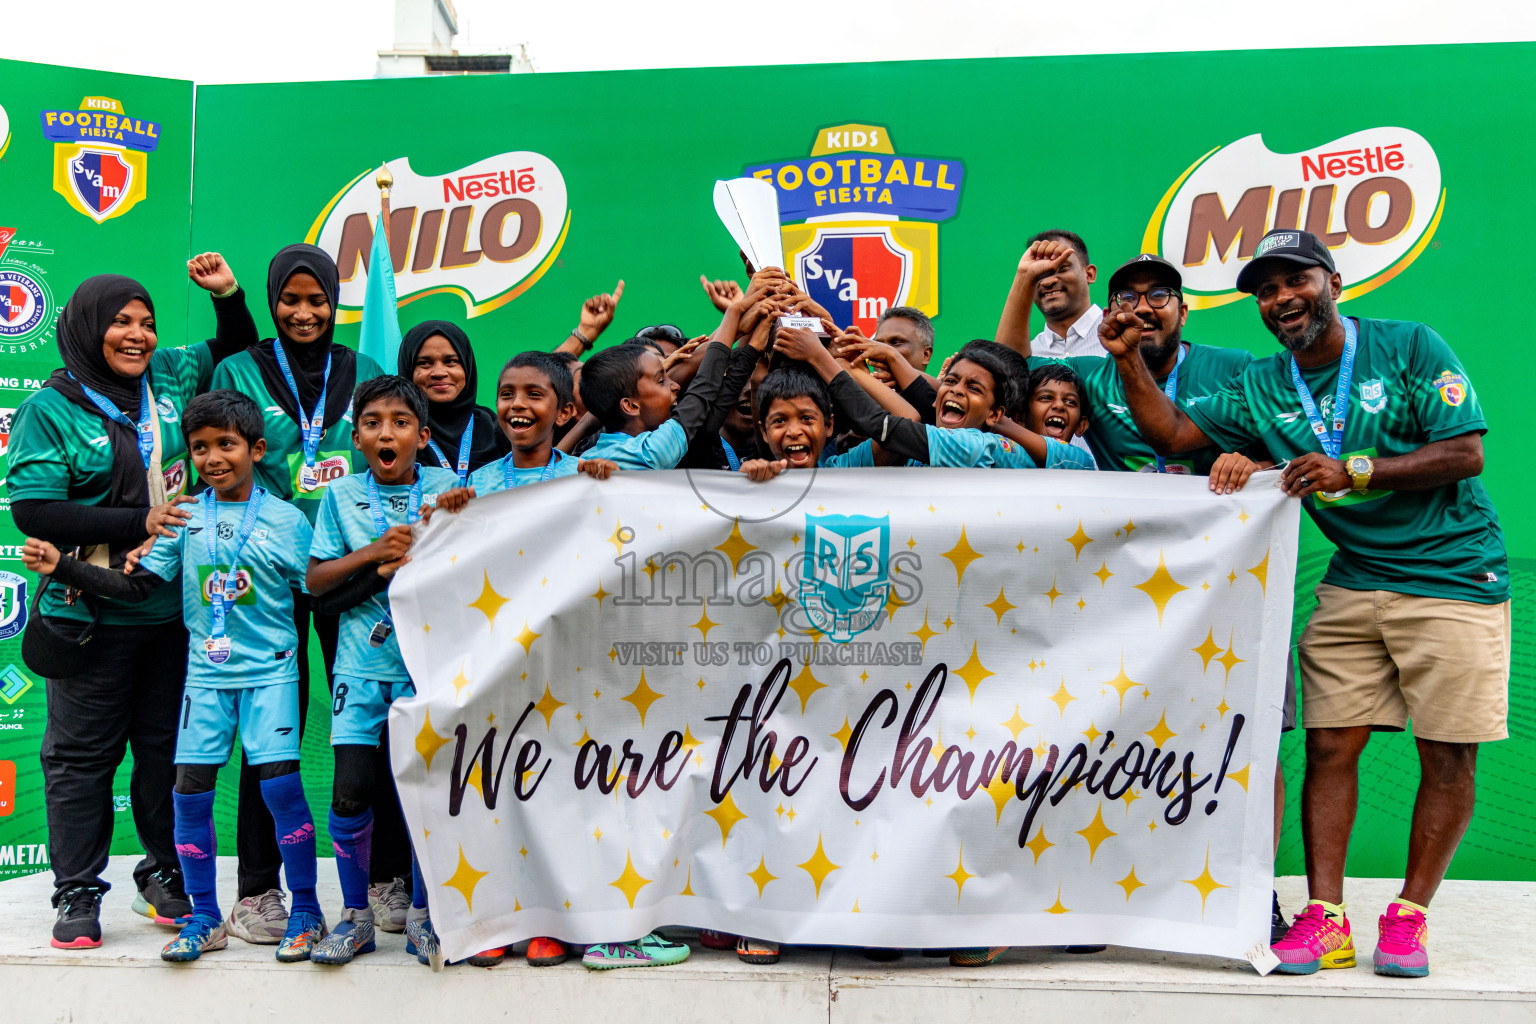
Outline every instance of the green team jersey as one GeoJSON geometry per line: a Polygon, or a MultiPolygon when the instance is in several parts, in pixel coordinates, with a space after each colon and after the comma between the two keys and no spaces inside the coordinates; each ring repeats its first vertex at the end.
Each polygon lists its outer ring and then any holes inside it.
{"type": "MultiPolygon", "coordinates": [[[[352,412],[327,428],[320,441],[316,459],[321,485],[308,493],[299,489],[298,480],[303,463],[301,430],[298,425],[273,398],[253,357],[246,351],[222,361],[214,375],[213,387],[233,389],[249,396],[262,407],[265,426],[266,454],[256,465],[256,481],[270,493],[299,508],[313,526],[328,484],[367,467],[366,461],[352,443],[352,412]]],[[[359,353],[356,358],[356,381],[360,383],[383,373],[375,361],[359,353]]]]}
{"type": "MultiPolygon", "coordinates": [[[[11,500],[65,500],[95,507],[108,500],[113,459],[103,416],[73,403],[51,388],[43,388],[24,400],[14,415],[8,453],[9,463],[6,483],[11,500]]],[[[192,397],[207,389],[214,367],[212,352],[206,342],[183,348],[158,347],[151,357],[148,378],[159,423],[162,472],[167,500],[187,491],[195,477],[179,421],[181,410],[192,397]]],[[[180,598],[172,588],[160,588],[145,601],[134,605],[100,599],[102,624],[163,623],[181,618],[180,598]]],[[[90,617],[83,604],[65,605],[63,586],[48,587],[40,606],[41,614],[83,621],[90,617]]]]}
{"type": "MultiPolygon", "coordinates": [[[[1345,589],[1386,591],[1495,604],[1509,599],[1506,549],[1496,513],[1481,481],[1474,477],[1429,490],[1349,492],[1333,500],[1312,494],[1303,503],[1321,530],[1337,547],[1323,581],[1345,589]]],[[[1485,434],[1487,426],[1469,379],[1453,351],[1433,329],[1419,323],[1360,318],[1341,458],[1402,456],[1429,443],[1476,432],[1485,434]]],[[[1230,447],[1261,438],[1278,461],[1321,450],[1292,379],[1288,352],[1254,362],[1232,385],[1184,410],[1198,427],[1217,444],[1230,447]]],[[[1331,427],[1341,362],[1301,370],[1323,422],[1331,427]]]]}
{"type": "MultiPolygon", "coordinates": [[[[1121,379],[1113,358],[1094,356],[1075,356],[1059,359],[1034,357],[1029,360],[1031,368],[1050,363],[1068,364],[1085,382],[1084,413],[1089,419],[1089,428],[1084,436],[1101,471],[1156,472],[1156,453],[1139,433],[1127,403],[1121,379]]],[[[1175,399],[1181,409],[1228,386],[1254,361],[1247,351],[1189,343],[1179,368],[1175,399]]],[[[1213,446],[1165,459],[1166,472],[1206,476],[1223,450],[1213,446]]],[[[1166,376],[1155,379],[1160,389],[1166,385],[1166,376]]]]}

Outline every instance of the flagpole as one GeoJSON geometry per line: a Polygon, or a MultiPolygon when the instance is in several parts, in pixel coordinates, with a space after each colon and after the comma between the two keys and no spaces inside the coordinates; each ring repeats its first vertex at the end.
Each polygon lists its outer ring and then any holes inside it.
{"type": "Polygon", "coordinates": [[[381,202],[381,210],[387,232],[390,227],[390,193],[393,182],[393,178],[386,164],[382,164],[376,177],[375,182],[380,192],[381,202]]]}

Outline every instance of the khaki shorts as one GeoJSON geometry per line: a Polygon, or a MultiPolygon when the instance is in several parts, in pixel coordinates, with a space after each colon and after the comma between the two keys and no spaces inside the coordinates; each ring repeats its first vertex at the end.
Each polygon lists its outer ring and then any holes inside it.
{"type": "Polygon", "coordinates": [[[1320,583],[1315,592],[1317,603],[1298,646],[1305,729],[1369,726],[1401,731],[1411,718],[1417,738],[1456,743],[1474,743],[1506,739],[1511,655],[1511,603],[1492,605],[1379,591],[1355,591],[1320,583]]]}

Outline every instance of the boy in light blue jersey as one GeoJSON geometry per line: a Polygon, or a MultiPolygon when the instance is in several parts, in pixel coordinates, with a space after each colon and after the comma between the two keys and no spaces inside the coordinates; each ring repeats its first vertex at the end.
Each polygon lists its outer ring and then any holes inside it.
{"type": "MultiPolygon", "coordinates": [[[[417,464],[417,452],[428,444],[425,395],[413,382],[387,374],[360,383],[353,398],[353,443],[367,461],[368,472],[345,477],[331,485],[322,499],[309,552],[307,582],[319,605],[341,614],[333,696],[331,737],[336,766],[329,823],[345,907],[334,931],[314,948],[313,961],[337,966],[375,949],[375,922],[368,895],[376,775],[375,754],[391,702],[416,692],[398,648],[386,590],[395,572],[408,561],[414,523],[429,516],[432,508],[461,509],[469,496],[452,470],[417,464]]],[[[434,968],[442,967],[427,912],[425,887],[413,857],[413,905],[407,916],[408,939],[434,968]]]]}
{"type": "Polygon", "coordinates": [[[228,944],[216,890],[216,840],[212,815],[217,769],[228,761],[237,729],[249,762],[260,771],[262,795],[273,816],[294,910],[275,956],[282,963],[306,960],[327,929],[316,896],[315,830],[299,776],[298,668],[291,587],[302,587],[311,528],[301,511],[254,484],[254,465],[265,455],[262,410],[244,394],[221,389],[195,397],[184,409],[180,422],[197,474],[211,486],[199,500],[186,529],[156,540],[127,576],[63,556],[49,543],[29,538],[23,553],[29,567],[94,595],[130,602],[145,600],[160,584],[181,579],[183,616],[189,632],[187,681],[176,753],[177,777],[173,794],[176,848],[194,910],[190,920],[160,954],[167,961],[190,961],[228,944]]]}
{"type": "Polygon", "coordinates": [[[483,465],[470,476],[470,488],[479,496],[581,473],[605,480],[618,466],[608,459],[577,458],[553,448],[554,430],[577,417],[572,374],[565,360],[548,352],[531,351],[515,355],[505,366],[498,380],[496,406],[498,420],[512,445],[512,451],[496,462],[483,465]]]}

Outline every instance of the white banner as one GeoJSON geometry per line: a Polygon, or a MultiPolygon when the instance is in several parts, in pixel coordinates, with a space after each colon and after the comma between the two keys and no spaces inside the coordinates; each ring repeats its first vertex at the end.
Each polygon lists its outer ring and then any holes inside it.
{"type": "Polygon", "coordinates": [[[401,646],[419,692],[390,711],[394,773],[430,893],[431,915],[450,959],[541,934],[579,942],[628,941],[662,925],[694,925],[791,943],[934,947],[1106,943],[1237,957],[1267,938],[1272,858],[1272,787],[1291,622],[1298,510],[1263,473],[1238,495],[1215,497],[1202,479],[1111,473],[894,469],[788,473],[766,486],[726,473],[620,473],[604,483],[578,476],[474,500],[462,514],[434,516],[390,591],[401,646]]]}

